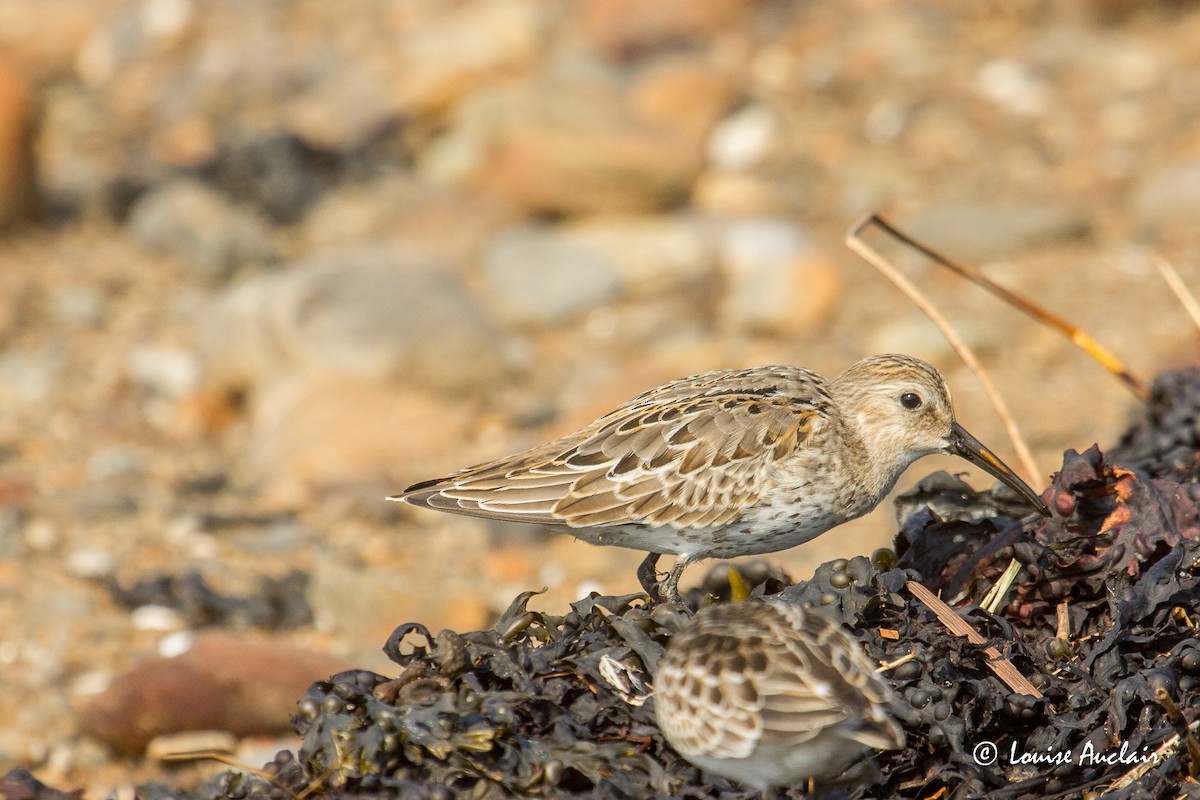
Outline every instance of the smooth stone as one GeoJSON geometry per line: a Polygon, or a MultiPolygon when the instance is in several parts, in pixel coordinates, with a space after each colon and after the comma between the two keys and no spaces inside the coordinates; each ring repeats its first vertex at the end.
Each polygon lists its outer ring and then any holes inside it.
{"type": "Polygon", "coordinates": [[[274,274],[256,276],[229,289],[206,320],[205,368],[208,380],[217,384],[248,386],[263,385],[299,370],[450,390],[479,386],[499,378],[508,372],[506,343],[487,311],[445,264],[420,249],[400,242],[331,250],[311,259],[292,264],[274,274]]]}
{"type": "Polygon", "coordinates": [[[597,249],[556,234],[553,230],[533,225],[509,229],[495,236],[482,254],[483,272],[487,287],[487,296],[499,316],[512,323],[522,325],[551,325],[565,322],[587,310],[612,301],[619,296],[622,287],[620,272],[613,260],[597,249]]]}
{"type": "Polygon", "coordinates": [[[1081,239],[1091,235],[1091,225],[1087,218],[1073,208],[1058,204],[1032,204],[1010,205],[959,204],[930,207],[912,216],[902,224],[904,229],[915,238],[939,249],[949,257],[976,263],[999,259],[1032,248],[1061,241],[1081,239]]]}
{"type": "Polygon", "coordinates": [[[267,228],[249,211],[236,206],[211,187],[194,180],[177,180],[142,194],[130,210],[129,226],[133,236],[146,247],[177,256],[195,279],[208,283],[220,283],[240,268],[268,264],[276,260],[277,252],[267,228]]]}

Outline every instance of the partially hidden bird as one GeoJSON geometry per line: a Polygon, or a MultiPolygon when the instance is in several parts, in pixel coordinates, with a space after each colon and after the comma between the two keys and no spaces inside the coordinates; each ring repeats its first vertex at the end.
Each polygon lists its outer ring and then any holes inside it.
{"type": "Polygon", "coordinates": [[[678,583],[686,565],[699,559],[763,554],[791,548],[872,510],[890,491],[900,475],[913,461],[936,452],[962,456],[1011,488],[1045,516],[1050,514],[1037,492],[955,420],[947,382],[934,366],[910,356],[887,354],[863,358],[831,381],[810,370],[789,365],[712,371],[668,383],[643,393],[573,433],[525,451],[412,485],[391,499],[438,511],[558,527],[589,543],[647,551],[637,575],[648,594],[679,603],[678,583]],[[661,553],[678,557],[666,578],[658,584],[655,568],[661,553]]]}
{"type": "Polygon", "coordinates": [[[774,597],[718,604],[700,610],[688,625],[672,636],[653,676],[657,720],[666,740],[679,754],[703,770],[734,779],[764,791],[806,779],[833,781],[871,750],[893,750],[905,746],[905,735],[896,721],[897,700],[851,633],[822,613],[774,597]]]}

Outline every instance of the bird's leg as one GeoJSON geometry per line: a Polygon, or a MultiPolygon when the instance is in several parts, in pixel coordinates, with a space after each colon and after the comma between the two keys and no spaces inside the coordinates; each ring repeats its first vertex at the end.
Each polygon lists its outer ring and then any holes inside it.
{"type": "Polygon", "coordinates": [[[656,566],[661,554],[652,552],[647,554],[646,558],[642,561],[637,570],[637,577],[643,589],[650,598],[660,600],[656,566]]]}
{"type": "Polygon", "coordinates": [[[668,576],[658,587],[660,599],[665,602],[682,604],[682,599],[678,590],[678,584],[684,569],[691,560],[687,556],[679,555],[676,559],[668,576]]]}

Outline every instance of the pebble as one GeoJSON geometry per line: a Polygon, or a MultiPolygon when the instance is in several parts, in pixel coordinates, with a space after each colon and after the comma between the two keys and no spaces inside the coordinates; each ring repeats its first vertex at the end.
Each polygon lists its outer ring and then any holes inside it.
{"type": "Polygon", "coordinates": [[[295,702],[313,682],[351,667],[336,658],[295,647],[251,640],[227,634],[209,633],[197,637],[194,647],[177,657],[146,660],[113,679],[107,690],[88,699],[79,710],[80,729],[124,753],[140,753],[155,736],[189,731],[216,730],[238,735],[267,733],[288,729],[295,702]]]}
{"type": "Polygon", "coordinates": [[[0,559],[16,559],[19,555],[22,539],[22,530],[24,523],[24,512],[15,505],[0,505],[0,559]]]}
{"type": "Polygon", "coordinates": [[[178,630],[161,638],[156,650],[158,655],[163,658],[175,658],[191,650],[196,645],[196,633],[191,630],[178,630]]]}
{"type": "Polygon", "coordinates": [[[0,57],[0,230],[6,229],[33,212],[36,205],[37,192],[33,167],[33,145],[35,114],[35,99],[33,90],[26,78],[7,57],[0,57]]]}
{"type": "Polygon", "coordinates": [[[127,373],[134,383],[154,393],[168,397],[181,397],[195,391],[199,386],[201,375],[201,365],[197,356],[191,351],[180,347],[148,344],[136,347],[130,354],[127,361],[127,373]]]}
{"type": "Polygon", "coordinates": [[[512,221],[515,212],[501,201],[426,182],[411,173],[403,172],[385,176],[366,184],[348,184],[329,191],[307,215],[303,233],[307,247],[317,252],[358,245],[363,242],[394,240],[418,246],[443,263],[448,271],[459,273],[477,253],[492,233],[512,221]]]}
{"type": "Polygon", "coordinates": [[[707,143],[707,156],[710,166],[725,170],[743,170],[757,165],[763,161],[779,132],[779,123],[775,111],[767,104],[753,104],[742,109],[723,120],[712,132],[707,143]]]}
{"type": "Polygon", "coordinates": [[[1015,116],[1024,117],[1042,116],[1049,111],[1055,98],[1046,82],[1036,75],[1029,65],[1015,59],[999,58],[984,62],[975,74],[975,87],[979,93],[1015,116]]]}
{"type": "Polygon", "coordinates": [[[114,571],[114,559],[112,554],[104,548],[89,546],[82,546],[72,549],[66,556],[66,567],[68,574],[85,579],[95,579],[112,575],[114,571]]]}
{"type": "Polygon", "coordinates": [[[269,264],[277,260],[277,252],[266,226],[247,210],[239,208],[214,189],[198,181],[184,179],[171,182],[143,194],[133,205],[129,217],[130,233],[145,247],[175,255],[187,269],[190,276],[201,282],[213,284],[226,280],[238,269],[269,264]]]}
{"type": "Polygon", "coordinates": [[[372,139],[396,124],[403,111],[384,71],[371,64],[339,59],[340,63],[330,63],[296,96],[288,99],[280,111],[285,126],[307,146],[318,152],[329,153],[361,151],[369,146],[372,139]]]}
{"type": "Polygon", "coordinates": [[[542,325],[563,323],[589,309],[611,302],[619,296],[622,286],[620,271],[613,259],[601,250],[559,235],[543,227],[530,225],[508,229],[495,236],[485,249],[481,257],[487,289],[486,295],[499,316],[509,322],[520,325],[542,325]]]}
{"type": "Polygon", "coordinates": [[[90,327],[99,327],[104,321],[107,315],[107,297],[98,287],[83,285],[56,287],[52,297],[52,313],[55,320],[67,326],[90,327]]]}
{"type": "Polygon", "coordinates": [[[1188,159],[1172,163],[1150,172],[1141,178],[1132,195],[1132,206],[1138,221],[1147,230],[1176,228],[1190,231],[1200,209],[1200,159],[1188,159]]]}
{"type": "Polygon", "coordinates": [[[505,341],[489,313],[451,271],[418,248],[394,242],[329,250],[323,255],[288,265],[277,274],[255,276],[227,291],[206,321],[204,362],[207,378],[219,384],[268,386],[275,377],[298,371],[362,378],[375,381],[398,380],[405,384],[450,391],[498,379],[507,372],[505,341]]]}
{"type": "Polygon", "coordinates": [[[630,107],[632,115],[640,121],[654,123],[694,138],[697,144],[701,143],[733,105],[738,97],[737,86],[730,76],[712,66],[704,58],[675,56],[654,60],[637,74],[630,89],[630,107]]]}
{"type": "Polygon", "coordinates": [[[115,478],[128,477],[135,477],[142,472],[142,459],[137,452],[123,446],[112,446],[97,451],[88,458],[87,470],[89,479],[96,482],[101,482],[115,478]]]}
{"type": "Polygon", "coordinates": [[[30,550],[40,553],[45,553],[55,550],[61,542],[61,535],[58,527],[51,520],[44,517],[34,517],[26,522],[23,528],[23,542],[30,550]]]}
{"type": "MultiPolygon", "coordinates": [[[[606,212],[642,212],[662,210],[683,201],[702,166],[702,135],[694,124],[668,125],[659,120],[642,118],[620,86],[620,75],[606,74],[598,64],[577,71],[563,70],[502,94],[502,112],[493,124],[487,154],[474,182],[529,213],[576,214],[606,212]]],[[[690,121],[691,113],[680,117],[690,121]]]]}
{"type": "Polygon", "coordinates": [[[950,257],[978,264],[997,260],[1035,247],[1089,236],[1093,227],[1089,219],[1073,207],[1064,204],[1032,202],[1020,205],[974,204],[932,205],[906,219],[903,225],[910,235],[941,250],[950,257]]]}
{"type": "Polygon", "coordinates": [[[721,240],[721,267],[727,282],[719,307],[723,324],[734,330],[755,333],[787,334],[810,330],[829,313],[840,292],[840,287],[833,264],[817,250],[803,230],[789,221],[773,218],[759,217],[740,220],[729,224],[721,240]]]}
{"type": "MultiPolygon", "coordinates": [[[[470,404],[422,389],[402,389],[365,379],[316,374],[295,377],[266,388],[254,398],[248,447],[249,464],[277,483],[280,491],[292,487],[332,488],[388,481],[406,485],[423,477],[423,472],[454,468],[453,459],[467,440],[473,414],[470,404]]],[[[296,541],[293,534],[282,541],[288,550],[296,541]]],[[[258,541],[255,548],[266,547],[270,542],[258,541]]]]}
{"type": "Polygon", "coordinates": [[[165,606],[157,605],[145,605],[137,608],[132,611],[130,616],[132,625],[136,630],[161,632],[166,631],[175,631],[186,627],[186,622],[182,614],[176,610],[165,606]]]}
{"type": "Polygon", "coordinates": [[[614,266],[623,290],[632,295],[650,295],[709,282],[716,274],[717,225],[704,219],[682,215],[599,215],[577,219],[548,233],[591,249],[614,266]]]}
{"type": "Polygon", "coordinates": [[[525,71],[537,57],[541,40],[551,19],[547,6],[534,0],[490,0],[486,3],[426,5],[420,24],[406,26],[387,55],[396,62],[393,89],[403,111],[420,115],[436,115],[497,76],[525,71]]]}

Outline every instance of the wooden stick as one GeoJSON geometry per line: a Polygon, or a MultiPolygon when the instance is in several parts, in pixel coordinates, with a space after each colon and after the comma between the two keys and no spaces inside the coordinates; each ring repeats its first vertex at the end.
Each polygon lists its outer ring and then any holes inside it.
{"type": "Polygon", "coordinates": [[[1008,408],[970,348],[961,339],[937,309],[911,281],[859,237],[861,230],[879,217],[871,216],[865,218],[850,229],[845,240],[846,245],[880,272],[903,292],[939,329],[947,341],[979,381],[985,393],[1003,422],[1007,432],[1025,472],[1024,478],[1032,485],[1041,485],[1038,478],[1042,473],[1035,461],[1008,408]]]}
{"type": "Polygon", "coordinates": [[[881,216],[872,214],[859,221],[848,233],[847,244],[850,237],[857,237],[862,230],[871,225],[877,226],[896,239],[986,290],[1036,320],[1057,330],[1119,379],[1144,402],[1148,400],[1149,394],[1146,383],[1132,374],[1114,354],[1094,340],[1089,334],[1040,306],[993,281],[977,269],[948,257],[902,232],[881,216]]]}
{"type": "MultiPolygon", "coordinates": [[[[979,645],[986,645],[986,639],[952,609],[921,584],[911,580],[906,583],[906,587],[916,598],[933,611],[940,621],[952,632],[960,636],[966,636],[971,643],[979,645]]],[[[1002,656],[995,647],[990,645],[984,648],[984,653],[989,657],[985,663],[1009,688],[1018,693],[1040,698],[1044,697],[1016,668],[1008,659],[1002,656]]]]}

